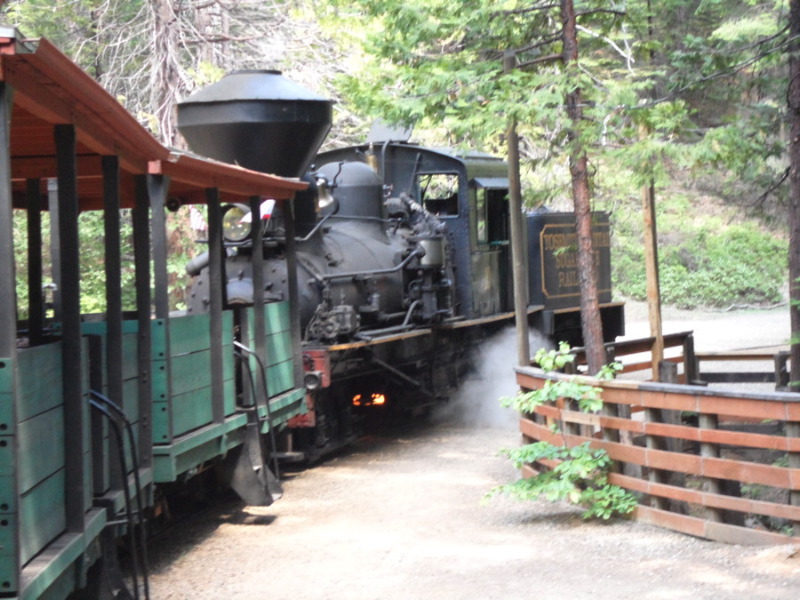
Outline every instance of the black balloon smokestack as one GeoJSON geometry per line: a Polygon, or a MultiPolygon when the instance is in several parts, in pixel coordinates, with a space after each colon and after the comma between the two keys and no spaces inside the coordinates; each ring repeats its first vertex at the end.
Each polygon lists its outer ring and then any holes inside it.
{"type": "Polygon", "coordinates": [[[286,78],[277,71],[239,71],[227,75],[218,82],[197,92],[178,105],[178,127],[192,151],[207,157],[253,170],[289,177],[299,177],[304,174],[331,127],[332,101],[317,96],[286,78]]]}

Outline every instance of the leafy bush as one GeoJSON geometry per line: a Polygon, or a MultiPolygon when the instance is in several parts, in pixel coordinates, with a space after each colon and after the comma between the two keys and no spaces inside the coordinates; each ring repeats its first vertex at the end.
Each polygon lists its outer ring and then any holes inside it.
{"type": "MultiPolygon", "coordinates": [[[[546,441],[539,441],[513,449],[505,449],[500,452],[512,461],[517,469],[526,464],[543,460],[560,461],[553,469],[541,472],[532,477],[496,487],[489,493],[489,497],[502,493],[521,500],[530,500],[543,497],[550,501],[564,500],[585,507],[583,518],[600,518],[606,520],[616,514],[628,514],[638,505],[635,497],[624,489],[609,483],[608,475],[613,462],[603,449],[592,449],[588,442],[574,447],[558,446],[546,441]]],[[[580,410],[592,412],[602,409],[601,388],[573,380],[547,381],[542,388],[518,394],[515,398],[501,398],[503,405],[512,406],[523,413],[533,411],[537,405],[554,402],[558,398],[570,398],[577,401],[580,410]]],[[[535,360],[546,371],[559,369],[575,358],[569,352],[568,346],[562,343],[558,351],[538,350],[535,360]]],[[[617,363],[604,368],[598,378],[610,378],[620,368],[617,363]]]]}
{"type": "MultiPolygon", "coordinates": [[[[696,219],[691,211],[678,204],[677,210],[659,215],[659,271],[662,302],[682,308],[694,308],[698,306],[727,306],[733,304],[768,304],[780,301],[787,276],[787,242],[749,222],[727,225],[721,218],[696,219]]],[[[614,230],[615,244],[612,256],[614,267],[615,291],[624,296],[636,300],[646,300],[646,285],[643,247],[640,235],[632,225],[623,223],[614,230]]]]}

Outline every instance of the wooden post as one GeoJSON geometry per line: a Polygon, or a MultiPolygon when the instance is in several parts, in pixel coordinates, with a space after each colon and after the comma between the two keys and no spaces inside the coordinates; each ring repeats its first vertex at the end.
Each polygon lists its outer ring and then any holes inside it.
{"type": "Polygon", "coordinates": [[[214,424],[224,423],[225,417],[223,369],[223,336],[232,334],[224,331],[222,323],[225,298],[226,281],[225,276],[225,250],[223,242],[222,221],[222,215],[219,192],[218,188],[207,188],[205,192],[207,207],[209,262],[209,329],[211,346],[210,352],[212,408],[212,419],[214,424]]]}
{"type": "MultiPolygon", "coordinates": [[[[513,269],[513,284],[518,357],[518,363],[522,366],[530,366],[530,351],[529,347],[527,309],[528,301],[528,279],[526,267],[527,263],[524,241],[524,231],[523,226],[518,137],[515,120],[510,118],[507,129],[509,190],[509,205],[511,236],[511,249],[513,269]]],[[[505,73],[511,72],[516,66],[516,55],[510,51],[505,53],[503,63],[505,73]]]]}
{"type": "MultiPolygon", "coordinates": [[[[645,422],[654,422],[658,423],[662,422],[661,409],[653,408],[645,408],[644,412],[645,422]]],[[[660,437],[652,435],[646,435],[646,446],[648,449],[665,450],[665,445],[663,441],[660,437]]],[[[664,473],[660,470],[650,467],[648,470],[648,480],[655,483],[665,483],[664,473]]],[[[653,507],[664,510],[668,509],[668,503],[666,499],[659,496],[651,496],[653,507]]]]}
{"type": "Polygon", "coordinates": [[[684,373],[685,383],[690,385],[700,383],[700,370],[694,348],[694,344],[693,335],[689,335],[684,339],[683,346],[684,373]]]}
{"type": "Polygon", "coordinates": [[[789,391],[788,388],[790,379],[787,364],[791,353],[787,351],[783,351],[775,354],[774,358],[775,372],[776,391],[789,391]]]}
{"type": "MultiPolygon", "coordinates": [[[[717,429],[718,423],[717,415],[713,414],[700,414],[698,422],[700,429],[706,429],[713,430],[717,429]]],[[[706,457],[719,458],[719,449],[716,444],[708,443],[700,443],[700,457],[706,457]]],[[[704,478],[703,483],[705,491],[710,493],[717,494],[721,493],[721,488],[718,480],[710,478],[704,478]]],[[[714,521],[719,522],[723,521],[721,510],[713,508],[707,508],[705,518],[710,521],[714,521]]]]}
{"type": "Polygon", "coordinates": [[[654,183],[642,187],[644,231],[644,241],[646,276],[646,283],[650,336],[654,338],[651,355],[652,363],[653,379],[659,381],[659,364],[663,359],[664,347],[662,327],[658,262],[654,183]]]}

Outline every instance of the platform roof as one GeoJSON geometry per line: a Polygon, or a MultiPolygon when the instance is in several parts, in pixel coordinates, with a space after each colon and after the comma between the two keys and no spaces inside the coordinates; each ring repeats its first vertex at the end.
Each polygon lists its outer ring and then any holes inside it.
{"type": "Polygon", "coordinates": [[[169,197],[183,204],[205,202],[205,188],[217,188],[223,201],[240,201],[251,196],[264,196],[276,199],[292,198],[295,192],[306,188],[307,184],[298,180],[261,173],[169,149],[156,140],[119,102],[46,39],[24,40],[12,28],[0,28],[0,80],[13,89],[9,151],[15,205],[22,207],[27,179],[41,179],[44,191],[45,179],[57,177],[54,125],[73,124],[76,130],[78,191],[81,211],[102,208],[103,192],[101,157],[111,155],[119,157],[122,207],[132,207],[134,198],[134,176],[148,174],[169,176],[170,180],[169,197]]]}

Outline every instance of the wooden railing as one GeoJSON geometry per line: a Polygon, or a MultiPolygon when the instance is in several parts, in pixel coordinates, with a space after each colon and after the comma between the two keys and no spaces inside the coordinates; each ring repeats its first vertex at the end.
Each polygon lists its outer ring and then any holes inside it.
{"type": "MultiPolygon", "coordinates": [[[[527,442],[543,440],[572,447],[587,441],[594,447],[605,449],[616,465],[610,481],[635,493],[640,500],[634,518],[703,538],[742,544],[800,543],[800,395],[780,392],[771,393],[723,392],[703,386],[618,380],[601,382],[591,378],[582,378],[602,388],[603,414],[585,413],[566,400],[538,407],[534,413],[521,416],[520,428],[527,442]]],[[[548,373],[529,367],[517,368],[517,381],[524,390],[538,389],[548,380],[582,376],[548,373]]],[[[553,464],[529,464],[522,472],[527,476],[553,464]]]]}
{"type": "MultiPolygon", "coordinates": [[[[675,383],[688,383],[702,385],[713,383],[775,383],[776,391],[787,391],[789,378],[788,364],[789,351],[765,352],[736,351],[732,352],[695,352],[693,332],[679,332],[663,336],[664,360],[660,369],[661,381],[675,383]],[[702,368],[710,363],[738,363],[746,361],[751,369],[754,362],[760,370],[744,370],[740,368],[730,371],[708,370],[702,368]]],[[[649,355],[655,340],[652,336],[646,338],[620,341],[606,344],[608,360],[617,360],[623,363],[623,374],[638,373],[653,369],[652,360],[649,355]]],[[[584,364],[584,353],[582,348],[575,348],[576,364],[584,364]]]]}

